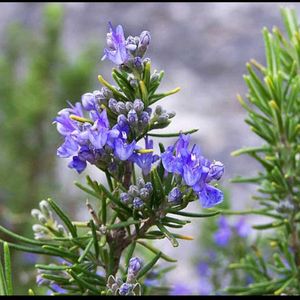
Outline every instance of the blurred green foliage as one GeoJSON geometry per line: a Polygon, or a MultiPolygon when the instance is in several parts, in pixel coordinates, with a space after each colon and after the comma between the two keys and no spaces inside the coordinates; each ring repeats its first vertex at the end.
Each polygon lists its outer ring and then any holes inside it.
{"type": "MultiPolygon", "coordinates": [[[[78,101],[83,93],[87,92],[94,83],[95,74],[91,71],[99,55],[100,45],[85,45],[85,50],[72,61],[69,54],[64,51],[61,38],[64,25],[64,11],[63,4],[52,3],[43,5],[41,28],[26,28],[23,24],[13,21],[7,28],[5,38],[1,41],[0,56],[0,138],[1,144],[0,167],[1,172],[0,181],[0,208],[1,224],[9,227],[20,233],[28,230],[30,218],[25,217],[40,199],[51,192],[63,199],[63,195],[59,195],[59,186],[55,179],[56,149],[60,142],[59,137],[51,124],[58,111],[66,105],[66,100],[78,101]]],[[[16,293],[26,293],[19,282],[18,276],[14,276],[16,283],[16,293]]],[[[15,273],[19,274],[18,269],[22,268],[24,274],[24,264],[15,261],[15,273]]]]}

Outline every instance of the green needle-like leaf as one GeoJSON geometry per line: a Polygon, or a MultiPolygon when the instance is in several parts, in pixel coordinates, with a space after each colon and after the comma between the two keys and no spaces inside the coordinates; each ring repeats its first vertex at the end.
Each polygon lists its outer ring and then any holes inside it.
{"type": "Polygon", "coordinates": [[[162,224],[158,223],[154,224],[159,228],[164,235],[168,238],[171,243],[173,247],[177,247],[179,246],[178,242],[174,237],[162,224]]]}
{"type": "Polygon", "coordinates": [[[149,272],[159,259],[160,258],[162,253],[160,252],[151,260],[153,261],[151,261],[140,270],[138,274],[137,279],[140,279],[141,278],[149,272]]]}
{"type": "Polygon", "coordinates": [[[3,245],[4,257],[4,268],[6,281],[7,287],[7,294],[9,295],[13,295],[12,275],[11,272],[11,261],[9,247],[6,241],[3,245]]]}
{"type": "Polygon", "coordinates": [[[145,242],[138,240],[137,243],[138,243],[146,248],[152,252],[158,255],[160,252],[161,254],[161,256],[160,257],[165,260],[169,262],[177,262],[177,260],[172,258],[169,256],[161,252],[160,250],[153,246],[145,242]]]}
{"type": "Polygon", "coordinates": [[[92,238],[87,245],[85,249],[81,255],[78,259],[78,263],[84,262],[83,261],[88,254],[94,242],[94,241],[92,238]]]}
{"type": "Polygon", "coordinates": [[[53,199],[49,198],[47,200],[52,208],[57,214],[65,224],[69,230],[72,236],[72,237],[76,238],[77,236],[77,230],[75,226],[73,225],[71,221],[68,217],[60,208],[55,202],[53,199]]]}

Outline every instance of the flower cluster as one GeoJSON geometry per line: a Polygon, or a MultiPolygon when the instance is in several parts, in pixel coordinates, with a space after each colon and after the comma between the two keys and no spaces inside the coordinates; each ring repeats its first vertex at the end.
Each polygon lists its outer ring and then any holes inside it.
{"type": "Polygon", "coordinates": [[[58,132],[63,135],[65,139],[63,144],[57,149],[57,156],[65,158],[72,156],[72,160],[69,165],[70,168],[75,168],[80,174],[86,167],[88,162],[96,165],[103,169],[113,169],[117,160],[125,161],[132,155],[136,145],[136,141],[129,142],[128,138],[129,130],[128,123],[120,121],[111,128],[107,114],[107,110],[99,108],[98,98],[85,94],[82,98],[82,104],[78,101],[74,107],[71,103],[69,108],[65,108],[58,113],[58,117],[54,121],[57,125],[58,132]],[[84,113],[88,114],[89,118],[84,117],[84,113]]]}
{"type": "Polygon", "coordinates": [[[150,33],[147,31],[143,31],[138,38],[138,36],[130,36],[125,40],[123,28],[119,24],[114,31],[114,29],[111,23],[109,23],[110,31],[107,35],[107,44],[108,48],[104,49],[104,55],[102,58],[102,60],[107,58],[117,65],[125,65],[123,66],[130,70],[133,68],[142,71],[143,67],[142,59],[150,43],[151,39],[150,33]]]}
{"type": "Polygon", "coordinates": [[[136,278],[138,274],[141,269],[143,264],[141,259],[137,257],[133,257],[129,260],[126,283],[120,278],[116,278],[113,276],[109,276],[107,283],[107,288],[109,292],[109,294],[116,295],[140,295],[141,293],[141,287],[136,278]]]}
{"type": "Polygon", "coordinates": [[[219,219],[218,224],[219,228],[217,232],[214,235],[214,240],[217,245],[221,247],[223,247],[227,246],[231,238],[235,235],[236,235],[242,238],[246,238],[249,234],[250,228],[250,226],[246,223],[245,218],[241,217],[232,227],[228,222],[227,219],[223,216],[222,215],[219,219]]]}
{"type": "Polygon", "coordinates": [[[208,184],[213,180],[219,180],[224,172],[224,167],[222,163],[218,161],[214,161],[212,162],[202,156],[198,146],[194,145],[190,151],[188,148],[190,139],[189,135],[181,134],[179,138],[173,146],[169,146],[161,156],[163,165],[168,172],[178,174],[182,177],[186,185],[192,187],[194,191],[198,196],[201,203],[204,208],[208,208],[218,204],[223,201],[223,193],[224,192],[208,184]]]}
{"type": "Polygon", "coordinates": [[[39,204],[39,209],[32,209],[31,214],[40,224],[34,224],[32,227],[34,234],[35,239],[38,240],[50,240],[56,235],[63,237],[67,237],[68,235],[64,226],[60,224],[54,219],[52,211],[51,211],[48,203],[46,200],[42,200],[39,204]]]}
{"type": "Polygon", "coordinates": [[[138,185],[131,185],[129,188],[128,192],[122,192],[120,195],[120,201],[125,204],[128,205],[132,205],[133,208],[137,210],[141,210],[145,205],[145,204],[150,198],[153,188],[151,182],[149,182],[145,183],[143,179],[141,177],[138,181],[138,185]]]}
{"type": "Polygon", "coordinates": [[[108,106],[112,112],[118,116],[118,123],[124,123],[129,125],[131,129],[136,135],[144,130],[149,125],[150,117],[153,110],[149,107],[144,111],[144,103],[139,99],[135,99],[134,102],[127,101],[126,103],[119,101],[119,102],[112,97],[109,101],[108,106]]]}

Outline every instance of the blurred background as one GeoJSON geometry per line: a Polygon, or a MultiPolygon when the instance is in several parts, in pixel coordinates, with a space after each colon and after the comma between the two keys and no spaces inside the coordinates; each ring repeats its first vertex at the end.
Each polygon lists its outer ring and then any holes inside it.
{"type": "MultiPolygon", "coordinates": [[[[111,63],[107,61],[101,62],[109,20],[115,25],[122,24],[126,35],[139,35],[142,30],[151,31],[152,41],[147,56],[151,58],[154,68],[165,71],[165,77],[160,91],[181,87],[181,92],[168,98],[161,104],[168,110],[173,110],[178,113],[167,131],[171,132],[183,129],[200,128],[191,141],[199,144],[205,157],[222,161],[225,165],[225,173],[221,184],[227,195],[226,206],[236,209],[243,209],[255,207],[251,197],[256,189],[247,185],[230,184],[229,180],[237,175],[255,175],[259,167],[257,163],[246,157],[232,158],[230,152],[244,146],[255,146],[261,143],[244,122],[246,114],[236,99],[237,92],[244,96],[246,90],[242,75],[246,72],[245,63],[253,58],[264,64],[264,48],[261,32],[263,26],[270,28],[274,25],[282,28],[279,9],[282,5],[294,7],[300,13],[300,4],[296,3],[26,3],[0,3],[0,6],[0,195],[0,224],[22,234],[32,235],[30,212],[40,200],[51,196],[76,219],[83,220],[88,213],[79,213],[84,205],[86,195],[74,186],[73,181],[85,182],[84,174],[92,173],[94,179],[102,180],[101,173],[91,166],[80,177],[67,167],[68,160],[56,158],[56,150],[62,141],[52,122],[58,111],[67,106],[66,101],[79,101],[82,94],[100,88],[97,78],[98,73],[111,80],[111,63]]],[[[243,255],[245,249],[229,249],[227,243],[213,246],[214,234],[228,235],[227,241],[231,238],[246,238],[245,234],[218,232],[218,228],[230,228],[231,232],[240,227],[240,217],[232,217],[232,223],[226,226],[222,220],[196,221],[180,232],[195,236],[195,241],[182,241],[180,247],[172,249],[168,242],[160,241],[159,246],[179,260],[177,271],[168,272],[167,282],[174,285],[174,293],[206,294],[211,292],[200,288],[209,286],[207,271],[200,259],[208,263],[215,259],[214,252],[239,251],[237,255],[243,255]],[[208,238],[215,250],[210,250],[208,238]]],[[[15,292],[24,294],[33,283],[35,272],[33,265],[38,257],[14,252],[15,292]]],[[[255,218],[245,220],[248,224],[247,239],[253,239],[253,234],[249,227],[255,218]]],[[[188,210],[201,210],[200,204],[195,201],[188,210]]],[[[211,288],[220,288],[216,275],[211,288]]],[[[171,144],[175,140],[169,139],[164,142],[171,144]]]]}

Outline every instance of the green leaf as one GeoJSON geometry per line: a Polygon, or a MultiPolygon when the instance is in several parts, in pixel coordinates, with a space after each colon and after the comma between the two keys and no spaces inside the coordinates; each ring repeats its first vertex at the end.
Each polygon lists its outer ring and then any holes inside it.
{"type": "Polygon", "coordinates": [[[78,256],[74,254],[66,249],[64,250],[60,248],[48,245],[46,245],[42,246],[43,249],[48,250],[47,252],[51,254],[49,255],[54,255],[68,258],[73,260],[74,259],[78,260],[78,256]]]}
{"type": "Polygon", "coordinates": [[[3,296],[8,294],[7,291],[7,286],[4,272],[1,260],[0,258],[0,295],[4,295],[3,296]]]}
{"type": "Polygon", "coordinates": [[[238,156],[242,154],[246,154],[256,152],[254,153],[261,152],[269,152],[271,150],[270,147],[266,146],[261,146],[257,147],[249,147],[236,150],[232,152],[231,151],[231,156],[238,156]]]}
{"type": "Polygon", "coordinates": [[[71,221],[68,217],[60,208],[55,202],[53,199],[49,198],[47,200],[52,208],[57,214],[60,218],[65,224],[69,230],[72,236],[72,237],[76,238],[77,236],[77,230],[75,226],[74,227],[71,221]]]}
{"type": "Polygon", "coordinates": [[[125,264],[127,270],[129,265],[129,260],[131,259],[135,249],[136,245],[136,241],[134,241],[129,245],[127,253],[125,257],[125,264]]]}
{"type": "Polygon", "coordinates": [[[162,253],[160,252],[151,260],[153,261],[151,261],[140,270],[138,274],[137,279],[140,279],[141,278],[149,272],[159,259],[160,258],[162,253]]]}
{"type": "Polygon", "coordinates": [[[36,245],[44,245],[45,243],[43,242],[31,239],[21,236],[5,228],[0,225],[0,231],[18,240],[29,244],[36,245]]]}
{"type": "Polygon", "coordinates": [[[129,208],[125,205],[117,198],[110,192],[106,189],[104,185],[100,184],[99,185],[100,187],[106,196],[108,198],[116,205],[119,207],[120,207],[126,211],[127,213],[131,215],[132,213],[131,209],[129,208]]]}
{"type": "Polygon", "coordinates": [[[270,223],[266,224],[258,225],[254,225],[251,227],[258,230],[271,229],[276,228],[281,226],[285,224],[285,222],[283,221],[277,221],[275,222],[270,223]]]}
{"type": "Polygon", "coordinates": [[[78,259],[78,263],[84,262],[83,261],[88,254],[91,248],[94,243],[94,241],[92,238],[87,245],[85,249],[81,255],[78,259]]]}
{"type": "Polygon", "coordinates": [[[35,268],[43,270],[49,270],[54,271],[65,270],[70,269],[70,266],[57,265],[53,264],[47,265],[41,264],[37,264],[36,263],[35,268]]]}
{"type": "Polygon", "coordinates": [[[139,82],[139,86],[143,102],[144,102],[146,107],[148,106],[148,92],[145,84],[144,81],[140,80],[139,82]]]}
{"type": "Polygon", "coordinates": [[[173,247],[177,247],[179,246],[178,242],[174,237],[163,225],[158,222],[155,225],[159,228],[164,235],[168,238],[171,243],[173,247]]]}
{"type": "Polygon", "coordinates": [[[93,196],[98,199],[99,199],[99,195],[92,190],[89,189],[78,182],[74,182],[77,187],[78,187],[85,192],[93,196]]]}
{"type": "Polygon", "coordinates": [[[151,180],[153,185],[154,203],[153,202],[154,207],[158,207],[165,197],[164,192],[163,184],[162,184],[160,176],[159,176],[157,168],[154,168],[151,172],[151,180]]]}
{"type": "Polygon", "coordinates": [[[181,134],[191,134],[196,132],[200,129],[193,129],[186,131],[182,131],[175,133],[147,133],[147,135],[154,137],[176,137],[180,135],[181,134]]]}
{"type": "Polygon", "coordinates": [[[169,256],[165,254],[155,247],[145,242],[138,240],[137,243],[138,243],[146,248],[157,255],[160,253],[161,253],[161,256],[160,257],[165,260],[169,262],[177,262],[177,260],[172,258],[169,256]]]}
{"type": "Polygon", "coordinates": [[[121,222],[110,225],[107,226],[107,229],[110,230],[114,229],[123,228],[133,224],[139,224],[142,222],[138,220],[129,220],[127,221],[121,222]]]}
{"type": "Polygon", "coordinates": [[[7,287],[7,295],[13,295],[12,275],[11,272],[11,261],[9,247],[6,241],[3,245],[4,255],[4,268],[6,281],[7,287]]]}
{"type": "Polygon", "coordinates": [[[105,80],[104,79],[100,74],[98,77],[99,82],[103,85],[107,87],[108,89],[112,91],[113,95],[118,99],[125,102],[129,100],[128,99],[114,87],[105,80]]]}
{"type": "Polygon", "coordinates": [[[189,217],[200,218],[211,217],[220,214],[220,211],[216,211],[208,213],[196,213],[186,212],[178,211],[170,209],[169,208],[168,212],[174,214],[189,217]]]}
{"type": "Polygon", "coordinates": [[[144,82],[147,89],[148,91],[150,87],[150,83],[151,69],[151,62],[149,61],[147,61],[144,68],[143,77],[144,82]]]}
{"type": "Polygon", "coordinates": [[[99,255],[99,247],[97,235],[96,230],[95,224],[94,224],[93,220],[90,220],[90,225],[92,232],[93,239],[95,252],[96,259],[98,259],[99,255]]]}
{"type": "Polygon", "coordinates": [[[163,93],[154,95],[150,97],[149,98],[150,105],[151,105],[163,98],[176,93],[180,91],[180,87],[176,88],[170,91],[163,93]]]}

